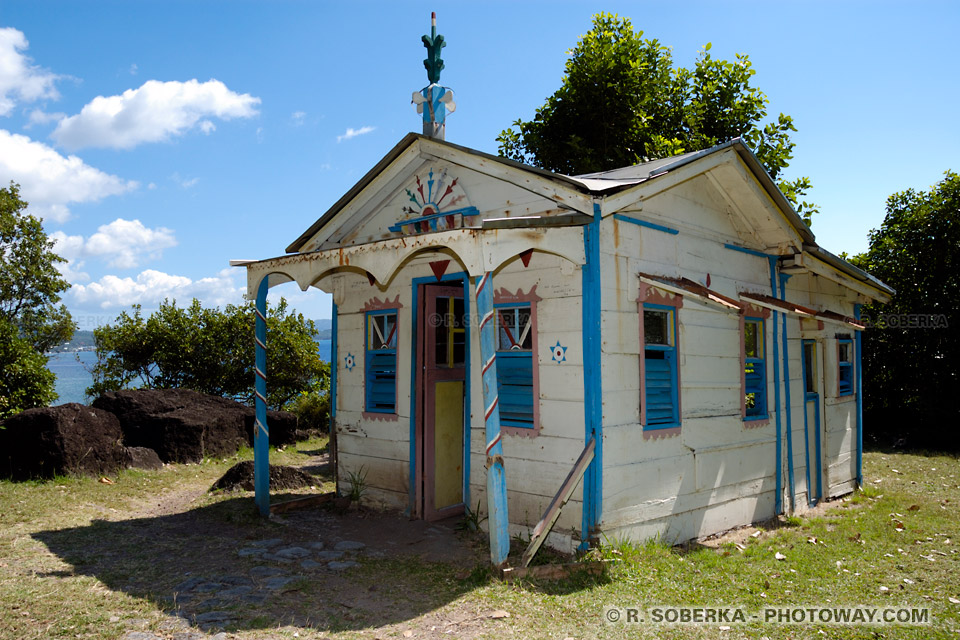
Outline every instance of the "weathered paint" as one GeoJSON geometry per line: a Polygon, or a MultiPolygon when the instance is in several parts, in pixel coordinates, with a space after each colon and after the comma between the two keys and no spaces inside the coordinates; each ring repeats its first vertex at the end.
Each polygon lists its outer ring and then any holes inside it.
{"type": "Polygon", "coordinates": [[[603,461],[602,450],[603,428],[601,349],[600,235],[601,213],[599,204],[594,204],[594,220],[584,227],[584,253],[586,263],[581,271],[582,311],[583,376],[585,431],[585,442],[596,441],[594,457],[585,473],[583,485],[583,501],[581,535],[581,549],[587,548],[595,535],[602,511],[602,469],[603,461]]]}
{"type": "Polygon", "coordinates": [[[485,450],[487,463],[487,497],[491,562],[498,567],[506,563],[510,545],[508,504],[498,401],[497,372],[494,326],[493,280],[492,273],[488,272],[475,280],[476,305],[479,321],[482,370],[483,405],[486,442],[485,450]]]}
{"type": "Polygon", "coordinates": [[[258,285],[255,306],[255,416],[256,423],[254,430],[254,475],[255,501],[262,516],[268,516],[270,507],[269,484],[269,434],[266,413],[266,302],[269,286],[269,276],[264,276],[258,285]]]}
{"type": "Polygon", "coordinates": [[[433,506],[438,510],[463,503],[463,470],[462,465],[464,446],[464,382],[457,380],[435,382],[432,414],[434,429],[434,448],[433,455],[435,473],[432,482],[434,487],[433,506]],[[459,459],[460,465],[441,464],[440,460],[459,459]]]}
{"type": "Polygon", "coordinates": [[[675,235],[679,233],[677,229],[670,227],[639,219],[622,214],[614,214],[614,219],[653,229],[675,235]]]}

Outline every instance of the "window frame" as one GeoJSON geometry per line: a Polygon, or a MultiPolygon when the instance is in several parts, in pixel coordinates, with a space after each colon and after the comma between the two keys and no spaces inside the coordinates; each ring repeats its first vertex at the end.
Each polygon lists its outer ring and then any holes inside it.
{"type": "Polygon", "coordinates": [[[854,351],[854,340],[850,337],[837,337],[837,397],[853,396],[856,392],[856,371],[854,351]],[[847,347],[848,359],[843,359],[842,354],[844,345],[847,347]],[[849,378],[845,386],[845,378],[849,378]]]}
{"type": "MultiPolygon", "coordinates": [[[[495,301],[494,307],[495,313],[494,324],[495,346],[495,355],[497,362],[497,387],[500,409],[501,429],[516,430],[515,433],[533,434],[539,431],[539,390],[536,357],[536,301],[511,300],[495,301]],[[504,386],[520,386],[518,385],[505,385],[501,374],[506,368],[507,362],[513,363],[525,360],[529,364],[531,384],[530,422],[504,417],[505,397],[504,386]],[[501,349],[501,319],[503,309],[527,309],[529,313],[529,330],[530,348],[501,349]]],[[[520,346],[527,340],[520,339],[520,346]]],[[[511,334],[510,340],[517,344],[511,334]]]]}
{"type": "Polygon", "coordinates": [[[740,318],[741,370],[741,415],[744,422],[758,424],[769,420],[769,388],[766,333],[769,311],[751,306],[743,311],[740,318]],[[748,325],[757,325],[757,344],[761,357],[747,356],[747,346],[746,341],[748,325]],[[752,388],[748,386],[747,368],[751,366],[762,368],[762,382],[758,387],[752,388]],[[754,407],[747,407],[747,396],[751,393],[759,393],[759,407],[755,397],[754,407]]]}
{"type": "Polygon", "coordinates": [[[398,409],[398,377],[399,309],[395,308],[368,309],[365,313],[364,328],[364,414],[389,415],[396,416],[398,409]],[[374,362],[377,356],[392,355],[393,367],[393,383],[392,387],[393,401],[392,406],[377,406],[373,400],[375,375],[373,374],[374,362]],[[371,322],[372,317],[394,315],[394,324],[386,342],[387,346],[392,343],[392,347],[372,349],[371,342],[373,326],[371,322]]]}
{"type": "Polygon", "coordinates": [[[679,297],[672,299],[666,298],[651,302],[645,300],[640,303],[640,364],[641,368],[640,409],[641,426],[645,432],[659,432],[680,428],[682,424],[679,350],[679,309],[682,305],[682,301],[679,297]],[[668,420],[652,422],[647,414],[649,370],[648,361],[661,360],[668,361],[668,374],[671,382],[670,389],[671,415],[668,420]],[[647,311],[667,313],[668,345],[647,343],[645,325],[647,311]],[[648,352],[658,352],[663,354],[664,358],[648,358],[648,352]]]}

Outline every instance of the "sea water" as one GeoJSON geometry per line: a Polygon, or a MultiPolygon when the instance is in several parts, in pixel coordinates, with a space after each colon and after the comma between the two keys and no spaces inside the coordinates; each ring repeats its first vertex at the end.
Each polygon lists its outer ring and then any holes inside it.
{"type": "MultiPolygon", "coordinates": [[[[96,354],[92,351],[78,351],[76,352],[63,352],[51,354],[46,367],[57,376],[55,389],[59,397],[54,404],[63,404],[73,402],[86,403],[90,400],[85,397],[86,389],[93,384],[92,370],[96,362],[96,354]]],[[[317,340],[319,355],[324,361],[330,362],[331,340],[317,340]]]]}

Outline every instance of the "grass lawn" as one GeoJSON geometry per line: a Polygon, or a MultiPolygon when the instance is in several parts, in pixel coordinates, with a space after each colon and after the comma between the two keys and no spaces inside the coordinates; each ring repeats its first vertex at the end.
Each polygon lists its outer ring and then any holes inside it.
{"type": "MultiPolygon", "coordinates": [[[[562,638],[960,638],[960,517],[960,462],[955,456],[867,453],[864,458],[866,489],[805,516],[786,519],[769,528],[750,528],[711,544],[673,548],[653,542],[637,547],[610,540],[595,555],[612,561],[605,577],[507,584],[494,580],[483,563],[431,562],[399,552],[360,554],[360,566],[342,573],[293,571],[295,579],[264,601],[220,603],[230,617],[200,625],[194,605],[178,601],[178,585],[188,577],[246,573],[258,565],[236,551],[260,539],[279,538],[294,546],[325,535],[325,529],[376,516],[354,512],[337,516],[295,512],[269,522],[254,515],[250,493],[210,494],[205,490],[235,462],[253,456],[248,450],[233,458],[194,465],[169,465],[157,472],[124,471],[107,484],[92,478],[58,478],[50,482],[0,483],[0,639],[64,638],[198,640],[226,630],[222,638],[562,638]],[[768,608],[852,606],[929,609],[928,625],[848,625],[772,624],[761,622],[666,625],[649,622],[650,608],[655,606],[738,607],[749,615],[768,608]],[[623,622],[632,607],[647,619],[642,623],[623,622]],[[624,617],[618,623],[604,621],[612,607],[624,617]]],[[[318,438],[270,455],[273,464],[306,465],[326,443],[318,438]]],[[[462,532],[460,542],[482,559],[482,539],[462,532]]],[[[327,481],[314,491],[331,489],[327,481]]]]}

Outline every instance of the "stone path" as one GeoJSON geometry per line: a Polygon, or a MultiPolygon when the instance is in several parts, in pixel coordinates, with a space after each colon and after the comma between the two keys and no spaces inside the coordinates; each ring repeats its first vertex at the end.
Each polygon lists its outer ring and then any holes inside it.
{"type": "Polygon", "coordinates": [[[308,578],[310,574],[320,572],[343,572],[360,566],[357,558],[366,548],[365,543],[347,540],[336,541],[330,549],[320,540],[305,546],[286,546],[280,537],[248,543],[236,551],[239,557],[261,562],[243,574],[191,576],[174,587],[171,600],[178,608],[182,605],[194,613],[167,621],[179,628],[168,628],[163,636],[143,631],[128,631],[121,640],[213,640],[221,640],[228,637],[222,634],[211,636],[191,629],[191,622],[204,631],[218,630],[234,622],[243,611],[243,605],[260,604],[281,593],[292,583],[308,578]]]}

